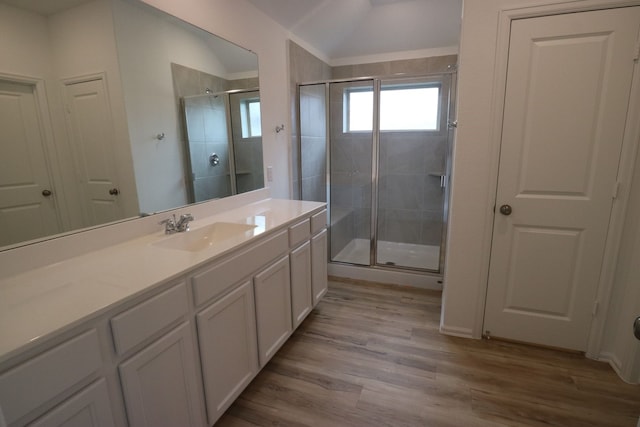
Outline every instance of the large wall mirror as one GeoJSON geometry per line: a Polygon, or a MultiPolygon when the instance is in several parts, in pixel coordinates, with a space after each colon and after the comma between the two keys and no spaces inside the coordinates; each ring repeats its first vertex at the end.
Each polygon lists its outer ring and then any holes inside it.
{"type": "Polygon", "coordinates": [[[62,233],[166,210],[264,187],[257,55],[136,0],[0,0],[0,129],[0,146],[4,155],[0,156],[0,250],[62,233]]]}

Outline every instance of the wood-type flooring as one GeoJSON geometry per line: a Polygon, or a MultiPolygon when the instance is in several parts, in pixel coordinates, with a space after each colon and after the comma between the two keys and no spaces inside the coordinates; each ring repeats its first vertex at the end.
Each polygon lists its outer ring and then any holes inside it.
{"type": "Polygon", "coordinates": [[[607,364],[586,359],[583,355],[494,340],[471,340],[442,335],[438,332],[442,293],[394,286],[344,282],[331,279],[328,293],[288,341],[220,419],[216,426],[523,426],[621,426],[636,427],[640,413],[640,386],[625,384],[607,364]]]}

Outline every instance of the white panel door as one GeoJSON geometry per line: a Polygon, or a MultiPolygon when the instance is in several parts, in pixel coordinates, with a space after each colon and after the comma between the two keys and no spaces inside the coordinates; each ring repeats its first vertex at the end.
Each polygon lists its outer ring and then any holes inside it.
{"type": "Polygon", "coordinates": [[[494,229],[484,329],[494,336],[551,346],[579,350],[586,350],[603,257],[622,142],[633,70],[636,42],[640,25],[640,8],[635,7],[516,20],[512,22],[508,66],[494,229]]]}
{"type": "Polygon", "coordinates": [[[271,358],[288,338],[292,331],[290,272],[289,257],[285,256],[256,275],[254,279],[258,348],[260,367],[264,367],[271,358]]]}
{"type": "Polygon", "coordinates": [[[311,274],[312,269],[311,264],[311,247],[308,241],[290,253],[291,280],[291,295],[292,313],[293,329],[297,328],[311,311],[313,307],[312,286],[311,274]]]}
{"type": "Polygon", "coordinates": [[[184,323],[179,326],[120,365],[119,369],[129,425],[131,427],[143,426],[148,427],[205,426],[204,411],[200,389],[200,382],[196,365],[195,348],[189,323],[184,323]]]}
{"type": "Polygon", "coordinates": [[[16,83],[0,80],[0,145],[2,152],[0,159],[0,246],[7,245],[56,233],[60,231],[54,196],[47,162],[42,129],[33,85],[16,83]]]}
{"type": "Polygon", "coordinates": [[[107,385],[105,379],[100,379],[84,389],[47,413],[29,426],[32,427],[112,427],[116,424],[113,419],[111,405],[107,385]]]}
{"type": "Polygon", "coordinates": [[[102,78],[65,85],[67,108],[68,126],[74,152],[78,179],[81,190],[81,201],[85,223],[88,226],[114,221],[122,218],[121,206],[118,202],[118,195],[122,189],[118,188],[116,171],[114,147],[114,130],[105,82],[102,78]]]}
{"type": "Polygon", "coordinates": [[[313,306],[315,307],[328,290],[328,276],[327,255],[328,251],[327,244],[327,230],[323,230],[312,238],[311,243],[312,283],[312,288],[313,306]]]}
{"type": "Polygon", "coordinates": [[[258,373],[258,357],[255,310],[253,286],[251,282],[247,282],[242,285],[207,308],[197,315],[197,321],[208,421],[212,426],[258,373]]]}

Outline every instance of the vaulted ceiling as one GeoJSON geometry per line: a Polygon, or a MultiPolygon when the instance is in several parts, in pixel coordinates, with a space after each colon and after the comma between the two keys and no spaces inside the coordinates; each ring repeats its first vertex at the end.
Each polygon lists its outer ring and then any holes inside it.
{"type": "Polygon", "coordinates": [[[287,29],[298,38],[315,49],[332,62],[339,62],[343,59],[410,51],[419,51],[435,49],[457,50],[460,29],[462,0],[248,0],[257,8],[287,29]]]}

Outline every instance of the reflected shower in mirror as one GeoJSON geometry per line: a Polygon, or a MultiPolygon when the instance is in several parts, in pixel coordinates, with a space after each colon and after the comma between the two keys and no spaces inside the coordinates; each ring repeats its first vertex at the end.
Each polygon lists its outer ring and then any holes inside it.
{"type": "Polygon", "coordinates": [[[257,79],[228,80],[176,64],[172,64],[173,77],[176,94],[181,95],[185,141],[188,154],[189,197],[191,202],[198,202],[246,192],[263,187],[262,147],[259,91],[255,89],[245,89],[257,83],[257,79]],[[211,84],[202,91],[196,81],[207,81],[211,84]]]}
{"type": "MultiPolygon", "coordinates": [[[[0,0],[0,53],[0,125],[5,130],[0,136],[3,154],[0,158],[0,251],[31,240],[179,207],[207,197],[194,197],[189,153],[180,100],[190,95],[243,89],[258,88],[257,55],[136,0],[0,0]]],[[[250,174],[262,175],[262,147],[248,154],[250,163],[258,166],[250,174]]],[[[235,147],[232,151],[236,164],[244,162],[242,148],[235,147]]],[[[261,175],[251,188],[264,186],[261,175]]],[[[238,192],[244,191],[239,177],[235,185],[238,192]]]]}

